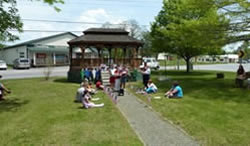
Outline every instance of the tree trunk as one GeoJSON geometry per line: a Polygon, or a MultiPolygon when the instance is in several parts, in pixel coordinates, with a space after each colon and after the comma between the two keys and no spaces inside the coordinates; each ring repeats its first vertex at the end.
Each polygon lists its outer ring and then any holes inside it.
{"type": "Polygon", "coordinates": [[[187,58],[185,59],[186,63],[186,72],[189,73],[190,71],[190,58],[187,58]]]}

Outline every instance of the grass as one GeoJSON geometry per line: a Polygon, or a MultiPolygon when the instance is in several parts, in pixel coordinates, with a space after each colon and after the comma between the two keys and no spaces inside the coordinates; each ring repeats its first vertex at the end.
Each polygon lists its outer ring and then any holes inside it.
{"type": "MultiPolygon", "coordinates": [[[[187,74],[185,72],[171,71],[166,74],[165,76],[163,72],[156,72],[153,76],[153,80],[159,88],[159,92],[153,96],[162,96],[160,100],[152,99],[150,103],[145,96],[136,95],[141,99],[152,106],[152,107],[164,117],[170,120],[181,127],[203,145],[209,146],[226,145],[224,146],[235,145],[245,146],[250,145],[250,137],[249,139],[250,131],[250,90],[235,88],[234,83],[235,73],[225,72],[225,79],[216,79],[216,72],[194,72],[187,74]],[[170,80],[179,80],[184,92],[184,99],[169,99],[163,98],[164,92],[171,87],[171,81],[159,81],[158,76],[164,76],[172,79],[170,80]]],[[[136,86],[141,86],[141,83],[135,83],[136,86]]]]}
{"type": "Polygon", "coordinates": [[[76,90],[80,85],[72,83],[67,83],[65,79],[54,78],[52,81],[45,81],[41,79],[9,80],[2,81],[6,86],[11,89],[12,93],[6,97],[8,100],[0,102],[0,145],[82,145],[111,145],[115,146],[120,145],[142,145],[142,144],[133,131],[126,120],[111,101],[104,93],[99,92],[96,96],[101,98],[100,102],[104,102],[105,106],[102,108],[95,108],[86,110],[81,108],[81,104],[73,102],[76,90]]]}

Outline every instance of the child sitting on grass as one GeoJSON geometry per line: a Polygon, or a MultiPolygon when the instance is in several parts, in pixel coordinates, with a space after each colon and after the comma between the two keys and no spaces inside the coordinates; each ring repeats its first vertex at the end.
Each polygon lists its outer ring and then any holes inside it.
{"type": "Polygon", "coordinates": [[[183,93],[182,89],[179,85],[178,81],[174,81],[173,84],[172,88],[168,91],[165,93],[165,96],[169,98],[182,98],[183,97],[183,93]]]}
{"type": "Polygon", "coordinates": [[[104,103],[98,104],[94,104],[96,103],[91,102],[92,97],[91,96],[87,90],[85,90],[84,93],[82,100],[83,107],[87,109],[89,108],[98,107],[103,107],[104,105],[104,103]]]}
{"type": "Polygon", "coordinates": [[[147,82],[149,83],[147,85],[146,92],[147,94],[156,93],[158,89],[154,83],[153,83],[151,79],[147,82]]]}
{"type": "Polygon", "coordinates": [[[137,91],[136,93],[143,94],[147,94],[156,93],[158,89],[156,86],[152,81],[153,80],[149,80],[147,85],[148,86],[144,88],[146,89],[142,90],[142,89],[137,91]]]}
{"type": "Polygon", "coordinates": [[[101,81],[99,79],[96,83],[96,89],[98,89],[103,90],[104,88],[104,86],[103,86],[101,81]]]}

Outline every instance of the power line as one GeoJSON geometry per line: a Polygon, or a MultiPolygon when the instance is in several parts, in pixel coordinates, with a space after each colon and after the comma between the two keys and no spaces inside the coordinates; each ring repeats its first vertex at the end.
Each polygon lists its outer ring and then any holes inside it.
{"type": "MultiPolygon", "coordinates": [[[[38,19],[21,19],[24,21],[31,21],[35,22],[33,21],[38,22],[47,22],[62,23],[69,23],[84,24],[103,24],[105,23],[93,22],[86,22],[74,21],[70,21],[56,20],[52,20],[38,19]]],[[[120,24],[109,24],[112,25],[122,25],[120,24]]]]}
{"type": "MultiPolygon", "coordinates": [[[[70,30],[66,31],[67,30],[37,30],[25,29],[21,31],[26,32],[49,32],[53,33],[58,32],[76,32],[77,33],[82,32],[84,31],[76,30],[72,30],[74,31],[70,30]]],[[[19,30],[13,29],[12,30],[8,30],[8,31],[12,31],[16,32],[19,30]]]]}
{"type": "MultiPolygon", "coordinates": [[[[100,25],[104,25],[105,23],[98,22],[94,22],[78,21],[72,21],[58,20],[54,20],[38,19],[21,19],[24,21],[40,22],[45,22],[60,23],[71,23],[75,24],[73,23],[78,24],[89,24],[100,25]]],[[[108,23],[108,25],[115,25],[119,26],[130,25],[128,24],[120,24],[108,23]]],[[[151,25],[148,25],[144,24],[146,25],[141,25],[139,26],[143,26],[146,27],[151,25]]]]}
{"type": "MultiPolygon", "coordinates": [[[[108,3],[95,3],[89,2],[91,3],[87,2],[75,2],[71,3],[73,2],[62,4],[61,3],[59,7],[65,5],[78,5],[78,6],[82,4],[94,6],[104,6],[113,7],[118,5],[123,6],[135,7],[139,7],[144,8],[142,7],[154,8],[152,7],[157,6],[157,3],[154,4],[156,5],[149,4],[151,5],[140,5],[142,4],[138,5],[134,5],[130,3],[119,3],[119,2],[117,3],[116,1],[116,4],[114,0],[112,3],[112,6],[110,3],[112,2],[108,3]]],[[[30,5],[31,3],[30,2],[26,3],[30,5]]],[[[36,5],[33,5],[34,3],[32,5],[34,6],[36,5]]],[[[56,3],[55,5],[57,5],[56,3]]],[[[41,6],[40,4],[39,6],[41,6]]]]}

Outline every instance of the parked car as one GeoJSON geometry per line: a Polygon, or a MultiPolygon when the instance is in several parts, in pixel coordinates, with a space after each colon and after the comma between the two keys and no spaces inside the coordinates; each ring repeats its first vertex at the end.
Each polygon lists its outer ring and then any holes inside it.
{"type": "Polygon", "coordinates": [[[20,59],[15,59],[13,63],[13,68],[18,69],[22,68],[23,69],[29,69],[30,67],[30,60],[26,58],[18,58],[20,59]]]}
{"type": "Polygon", "coordinates": [[[3,70],[7,70],[7,65],[5,61],[1,60],[0,61],[0,69],[3,70]]]}
{"type": "Polygon", "coordinates": [[[145,57],[144,59],[143,57],[143,62],[141,66],[139,67],[143,67],[145,62],[147,63],[147,67],[148,66],[151,68],[156,70],[160,68],[158,60],[157,62],[155,58],[150,58],[152,57],[148,58],[150,57],[145,57]]]}

